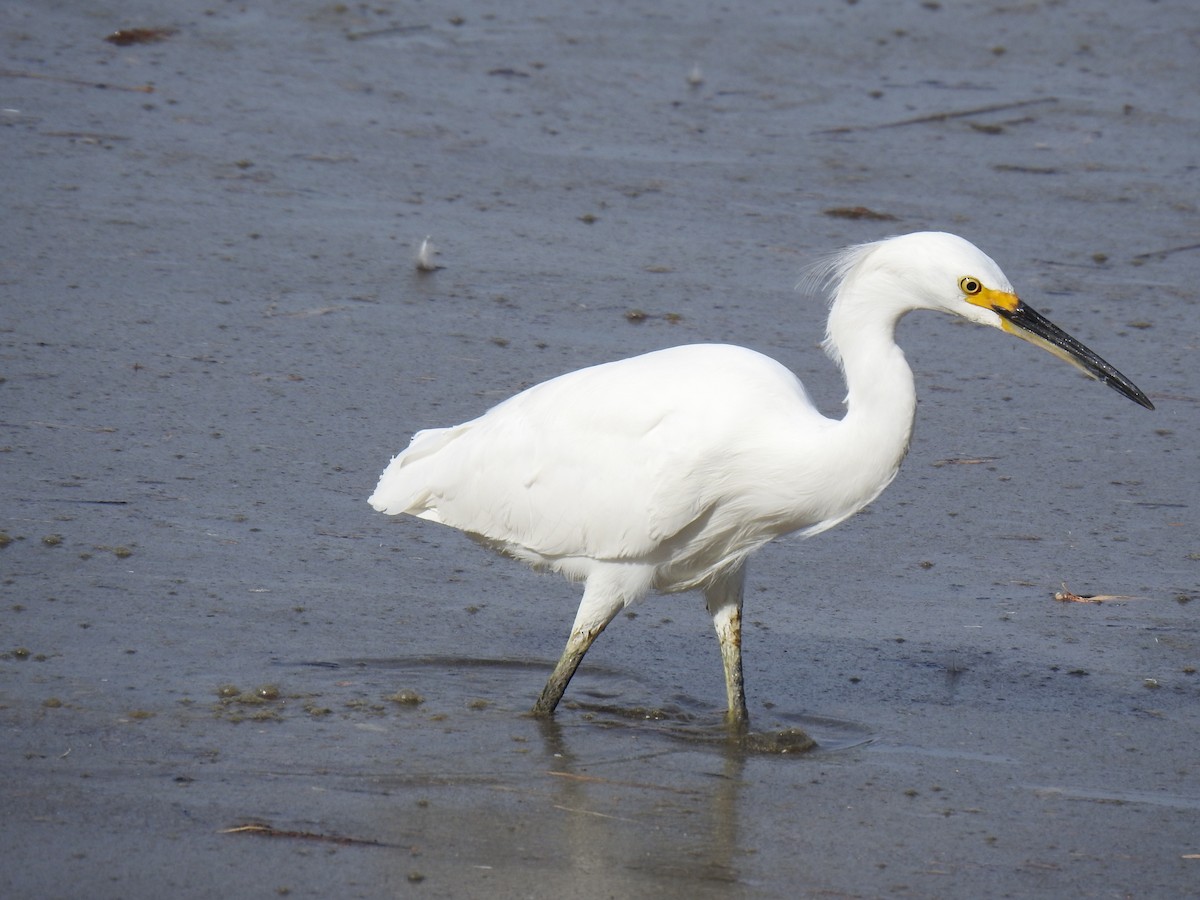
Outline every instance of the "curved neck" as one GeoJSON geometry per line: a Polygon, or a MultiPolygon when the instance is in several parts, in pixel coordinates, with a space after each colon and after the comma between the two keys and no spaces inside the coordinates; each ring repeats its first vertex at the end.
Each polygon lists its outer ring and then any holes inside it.
{"type": "Polygon", "coordinates": [[[913,428],[916,406],[915,386],[912,371],[894,339],[897,322],[911,307],[892,301],[890,314],[880,315],[880,300],[857,294],[839,296],[830,312],[826,349],[841,366],[847,385],[846,414],[836,428],[862,455],[865,445],[870,447],[870,455],[894,473],[907,451],[913,428]]]}

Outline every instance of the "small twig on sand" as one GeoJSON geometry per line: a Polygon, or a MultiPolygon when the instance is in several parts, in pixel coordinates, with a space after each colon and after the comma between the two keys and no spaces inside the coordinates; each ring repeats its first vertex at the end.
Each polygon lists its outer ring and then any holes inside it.
{"type": "Polygon", "coordinates": [[[351,41],[408,34],[423,31],[430,30],[431,25],[412,25],[406,26],[396,25],[370,30],[351,32],[346,33],[347,39],[351,41]]]}
{"type": "Polygon", "coordinates": [[[553,808],[563,811],[572,813],[589,815],[601,818],[633,823],[637,824],[637,820],[628,818],[586,809],[576,808],[553,804],[553,808]]]}
{"type": "Polygon", "coordinates": [[[1045,97],[992,105],[963,110],[938,113],[880,124],[853,126],[841,126],[817,131],[816,134],[837,134],[858,131],[879,130],[912,125],[940,122],[961,118],[1022,108],[1034,105],[1057,102],[1057,98],[1045,97]]]}
{"type": "Polygon", "coordinates": [[[1101,604],[1108,601],[1124,601],[1140,599],[1134,596],[1101,594],[1095,595],[1078,595],[1071,591],[1064,582],[1061,591],[1055,592],[1052,598],[1059,602],[1070,603],[1082,603],[1101,604]]]}
{"type": "Polygon", "coordinates": [[[1200,242],[1187,245],[1183,245],[1154,251],[1150,251],[1135,255],[1134,260],[1160,259],[1172,254],[1200,249],[1200,242]]]}
{"type": "Polygon", "coordinates": [[[153,85],[139,85],[131,86],[89,81],[82,79],[11,70],[0,70],[0,77],[35,79],[59,83],[92,88],[142,93],[154,93],[155,89],[153,85]]]}
{"type": "Polygon", "coordinates": [[[252,823],[219,830],[220,834],[253,834],[263,836],[311,840],[327,842],[342,845],[379,846],[394,846],[379,841],[293,830],[278,829],[268,825],[252,823]]]}

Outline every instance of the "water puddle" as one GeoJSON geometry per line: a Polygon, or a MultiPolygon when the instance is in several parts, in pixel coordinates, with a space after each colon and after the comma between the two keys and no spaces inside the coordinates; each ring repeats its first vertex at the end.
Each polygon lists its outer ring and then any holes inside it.
{"type": "MultiPolygon", "coordinates": [[[[654,689],[624,671],[591,665],[576,676],[550,727],[557,729],[635,729],[640,736],[652,735],[677,744],[759,755],[825,755],[868,744],[875,739],[871,730],[861,723],[774,709],[756,714],[749,732],[737,735],[726,724],[724,711],[677,692],[665,705],[643,702],[654,696],[654,689]]],[[[491,708],[505,715],[528,716],[516,703],[524,696],[531,701],[542,678],[552,667],[546,661],[438,656],[363,658],[279,663],[285,666],[324,669],[343,677],[355,672],[356,681],[369,672],[388,672],[387,686],[403,682],[404,688],[387,699],[403,696],[441,708],[491,708]]]]}

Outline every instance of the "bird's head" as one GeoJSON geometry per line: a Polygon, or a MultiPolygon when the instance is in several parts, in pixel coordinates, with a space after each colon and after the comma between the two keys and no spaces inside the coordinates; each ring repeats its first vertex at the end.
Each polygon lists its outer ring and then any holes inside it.
{"type": "Polygon", "coordinates": [[[969,241],[950,233],[921,232],[898,236],[849,249],[825,264],[823,274],[837,283],[836,295],[855,290],[896,305],[899,314],[912,309],[933,309],[951,313],[973,322],[998,328],[1044,349],[1148,409],[1154,409],[1152,402],[1128,379],[1106,361],[1023,302],[997,264],[969,241]]]}

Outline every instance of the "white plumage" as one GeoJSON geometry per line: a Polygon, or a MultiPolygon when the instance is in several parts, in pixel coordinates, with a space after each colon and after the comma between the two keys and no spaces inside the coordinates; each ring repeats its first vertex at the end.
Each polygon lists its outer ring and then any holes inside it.
{"type": "Polygon", "coordinates": [[[1124,376],[1019,301],[998,266],[970,243],[951,234],[919,233],[853,248],[830,259],[820,272],[835,285],[825,348],[844,370],[848,388],[846,416],[837,421],[818,413],[798,379],[780,363],[747,348],[717,344],[674,347],[569,373],[532,387],[461,426],[420,431],[387,468],[368,502],[386,514],[406,513],[458,528],[494,548],[533,565],[586,581],[586,588],[565,650],[533,712],[550,715],[591,642],[619,611],[652,589],[667,592],[702,589],[721,641],[731,721],[744,729],[747,719],[741,673],[740,622],[745,559],[763,544],[786,533],[817,534],[866,506],[891,482],[908,448],[916,402],[912,374],[893,337],[896,322],[917,308],[937,309],[1009,331],[1059,355],[1148,408],[1153,406],[1124,376]]]}

